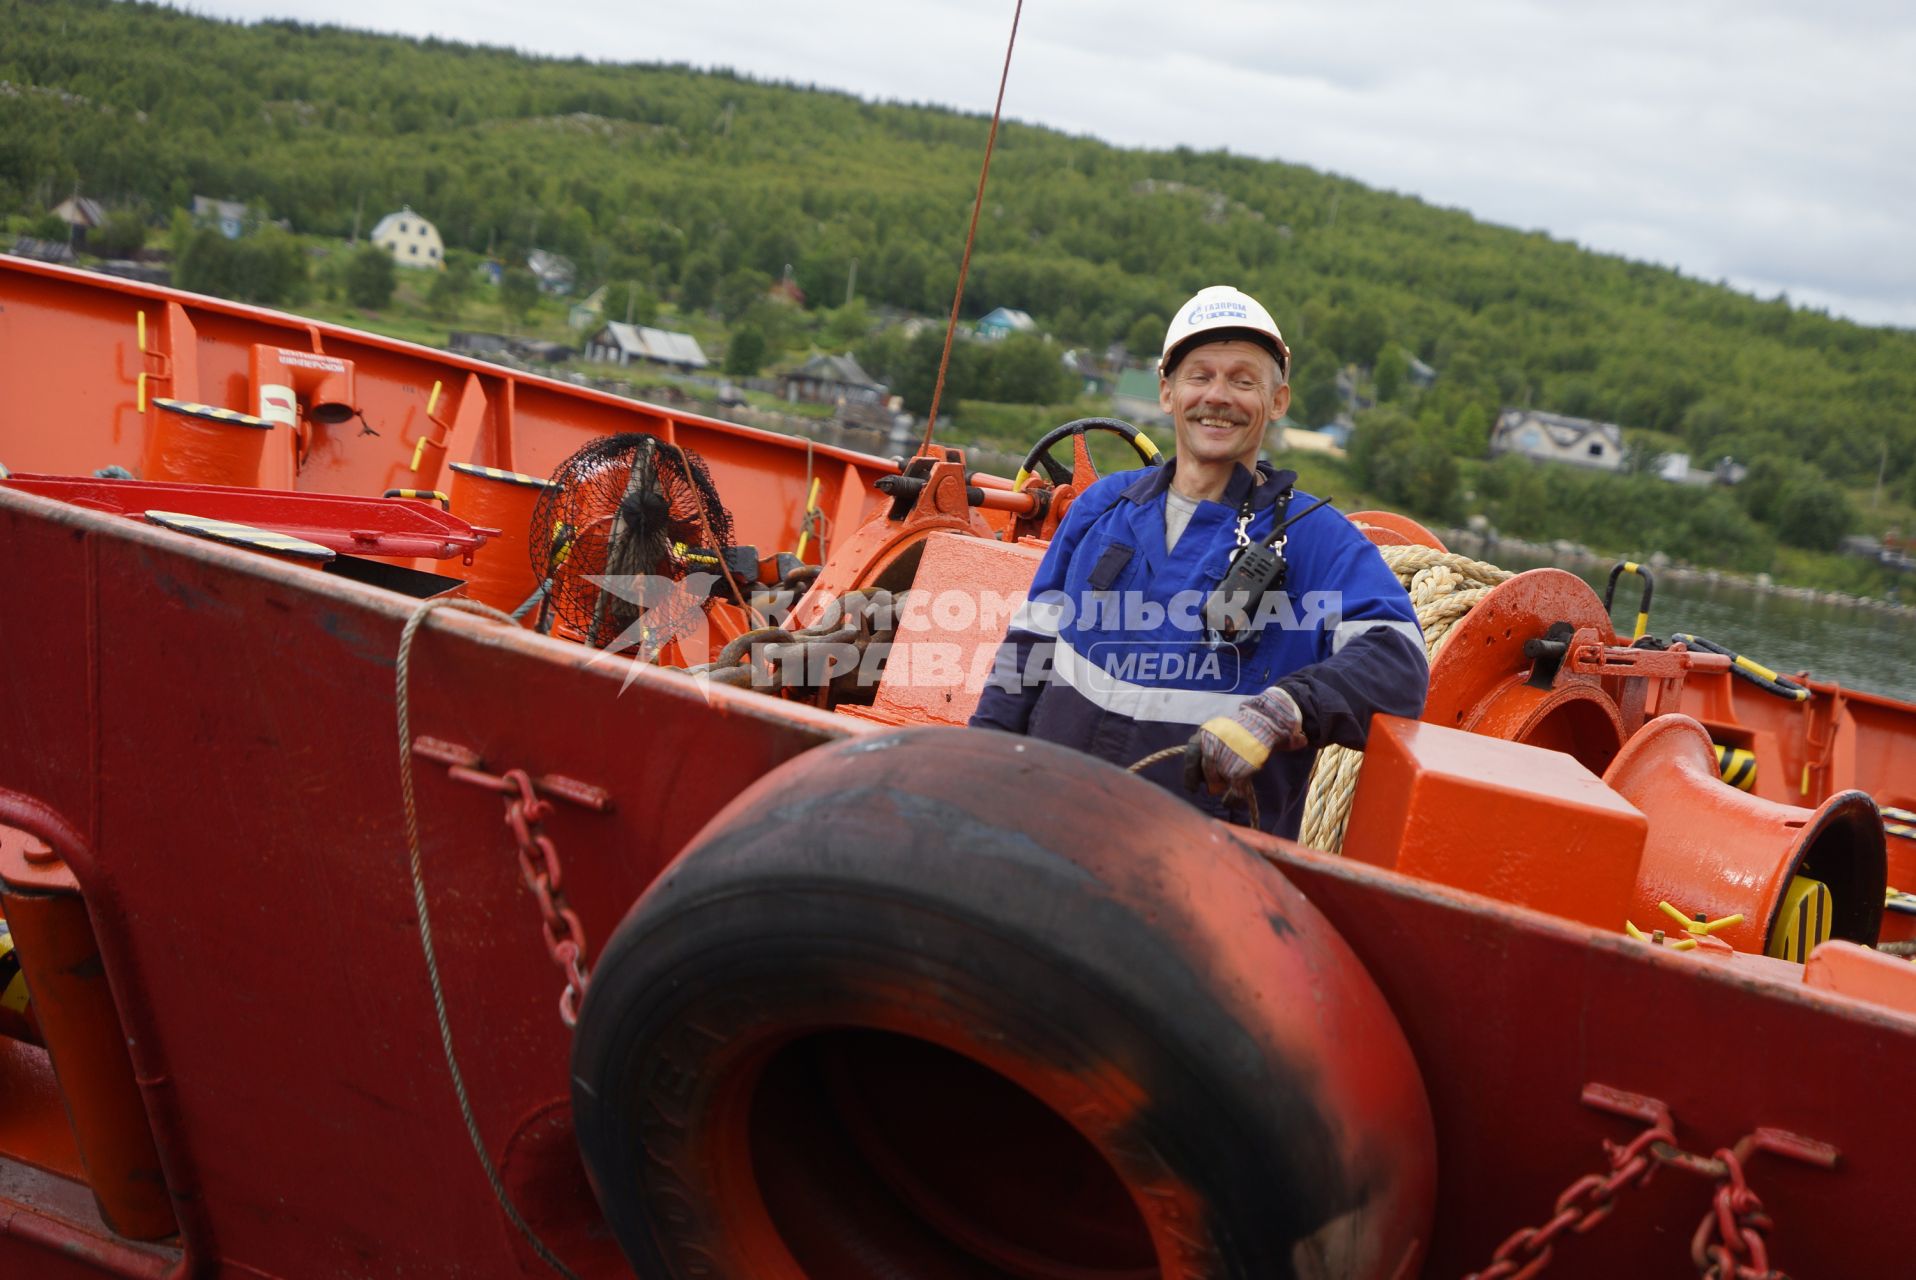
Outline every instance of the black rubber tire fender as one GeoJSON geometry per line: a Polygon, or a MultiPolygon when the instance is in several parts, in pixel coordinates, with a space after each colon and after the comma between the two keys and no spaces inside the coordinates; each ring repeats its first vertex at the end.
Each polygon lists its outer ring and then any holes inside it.
{"type": "Polygon", "coordinates": [[[677,1280],[1114,1280],[1408,1275],[1428,1231],[1435,1177],[1429,1104],[1401,1030],[1359,962],[1304,897],[1235,833],[1160,789],[1071,750],[982,731],[927,728],[863,738],[813,751],[763,779],[717,817],[632,909],[599,958],[572,1057],[575,1119],[587,1167],[607,1218],[640,1277],[677,1280]]]}

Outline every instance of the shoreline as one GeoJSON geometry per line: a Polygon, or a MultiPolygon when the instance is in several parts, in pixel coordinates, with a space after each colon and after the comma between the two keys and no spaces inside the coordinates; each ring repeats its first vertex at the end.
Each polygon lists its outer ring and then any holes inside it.
{"type": "MultiPolygon", "coordinates": [[[[1863,610],[1906,618],[1916,618],[1916,604],[1834,591],[1775,583],[1767,573],[1751,574],[1687,564],[1656,551],[1642,561],[1659,580],[1731,585],[1748,591],[1802,601],[1863,610]]],[[[1565,567],[1614,565],[1622,558],[1602,555],[1585,546],[1565,540],[1534,542],[1489,530],[1447,528],[1436,530],[1450,550],[1492,563],[1501,549],[1519,556],[1565,567]]]]}

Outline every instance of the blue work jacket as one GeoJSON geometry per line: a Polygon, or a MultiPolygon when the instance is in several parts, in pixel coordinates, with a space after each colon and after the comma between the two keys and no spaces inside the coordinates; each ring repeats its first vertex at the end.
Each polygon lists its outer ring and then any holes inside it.
{"type": "MultiPolygon", "coordinates": [[[[1104,477],[1072,504],[1034,577],[1028,598],[1013,618],[971,724],[1055,740],[1123,766],[1190,739],[1204,720],[1234,713],[1244,699],[1276,684],[1290,693],[1301,709],[1305,748],[1275,754],[1253,783],[1261,829],[1295,838],[1316,750],[1329,742],[1362,749],[1374,713],[1415,717],[1422,712],[1429,677],[1422,636],[1406,592],[1373,545],[1335,507],[1322,507],[1291,526],[1283,552],[1289,568],[1284,587],[1256,608],[1262,623],[1253,636],[1235,643],[1217,639],[1203,627],[1203,601],[1228,569],[1246,493],[1250,494],[1249,538],[1262,543],[1276,526],[1275,507],[1296,476],[1259,462],[1260,485],[1239,466],[1220,501],[1201,501],[1173,550],[1165,551],[1166,496],[1176,463],[1104,477]]],[[[1244,822],[1245,810],[1184,787],[1182,761],[1174,756],[1141,775],[1179,793],[1211,814],[1244,822]]],[[[1302,513],[1316,499],[1297,491],[1289,504],[1290,515],[1302,513]]]]}

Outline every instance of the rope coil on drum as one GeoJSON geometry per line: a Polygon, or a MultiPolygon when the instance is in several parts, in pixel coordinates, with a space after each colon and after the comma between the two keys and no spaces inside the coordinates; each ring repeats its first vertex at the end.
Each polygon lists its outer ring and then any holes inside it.
{"type": "MultiPolygon", "coordinates": [[[[1427,658],[1433,662],[1454,627],[1497,585],[1515,576],[1515,572],[1453,553],[1415,544],[1379,546],[1378,550],[1408,592],[1424,639],[1427,658]]],[[[1363,752],[1335,745],[1320,750],[1313,768],[1299,838],[1304,847],[1340,854],[1363,752]]]]}

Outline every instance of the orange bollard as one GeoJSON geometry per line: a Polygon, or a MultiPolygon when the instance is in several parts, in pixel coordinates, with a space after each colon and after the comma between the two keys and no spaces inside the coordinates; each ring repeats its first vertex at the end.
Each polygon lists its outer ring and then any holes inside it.
{"type": "Polygon", "coordinates": [[[152,400],[153,418],[142,459],[140,478],[147,480],[248,487],[259,485],[261,461],[273,424],[265,419],[214,406],[162,398],[152,400]]]}
{"type": "Polygon", "coordinates": [[[1633,925],[1680,935],[1683,930],[1659,904],[1667,902],[1696,933],[1706,932],[1739,951],[1801,960],[1822,936],[1868,945],[1877,942],[1885,900],[1886,862],[1882,822],[1873,801],[1861,791],[1840,792],[1815,810],[1763,800],[1722,782],[1708,731],[1688,716],[1662,715],[1648,722],[1620,751],[1603,780],[1644,813],[1650,824],[1631,909],[1633,925]],[[1790,949],[1778,946],[1795,927],[1804,889],[1798,879],[1815,882],[1828,891],[1819,901],[1822,919],[1812,921],[1790,949]]]}
{"type": "Polygon", "coordinates": [[[551,482],[530,475],[467,463],[452,463],[451,511],[475,526],[501,530],[474,552],[468,578],[468,596],[496,608],[511,612],[525,602],[539,585],[530,562],[529,537],[534,507],[551,482]]]}
{"type": "Polygon", "coordinates": [[[158,1240],[177,1234],[178,1228],[111,990],[108,985],[86,907],[71,872],[45,844],[22,832],[0,827],[0,899],[32,1000],[40,1035],[50,1057],[80,1157],[103,1219],[118,1235],[137,1240],[158,1240]]]}

